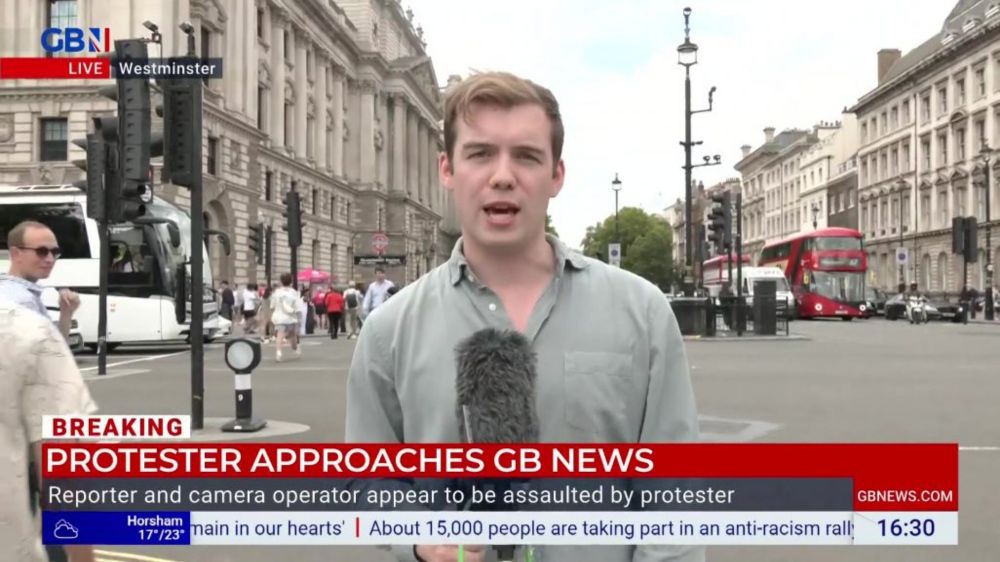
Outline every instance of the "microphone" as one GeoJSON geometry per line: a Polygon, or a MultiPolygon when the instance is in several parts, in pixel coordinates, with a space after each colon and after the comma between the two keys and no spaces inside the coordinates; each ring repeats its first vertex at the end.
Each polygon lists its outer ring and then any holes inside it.
{"type": "MultiPolygon", "coordinates": [[[[487,328],[476,332],[456,346],[456,413],[462,441],[472,443],[506,444],[538,442],[539,424],[535,404],[536,356],[527,339],[519,332],[487,328]]],[[[477,506],[485,510],[508,511],[516,510],[517,506],[503,503],[503,495],[512,485],[508,479],[493,483],[498,503],[477,506]]],[[[511,545],[494,546],[500,561],[513,561],[515,548],[511,545]]]]}

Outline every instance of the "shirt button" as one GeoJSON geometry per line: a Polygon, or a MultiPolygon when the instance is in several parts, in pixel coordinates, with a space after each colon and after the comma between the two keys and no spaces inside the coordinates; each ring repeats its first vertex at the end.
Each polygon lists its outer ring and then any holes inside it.
{"type": "Polygon", "coordinates": [[[490,303],[488,306],[488,307],[491,312],[495,312],[497,308],[496,304],[494,303],[490,303]]]}

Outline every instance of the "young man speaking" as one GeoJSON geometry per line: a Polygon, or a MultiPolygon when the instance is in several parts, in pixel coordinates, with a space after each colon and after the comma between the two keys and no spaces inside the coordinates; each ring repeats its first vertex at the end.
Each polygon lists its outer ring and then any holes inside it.
{"type": "MultiPolygon", "coordinates": [[[[463,234],[448,261],[399,293],[365,324],[354,355],[348,383],[346,438],[348,442],[416,443],[461,441],[455,409],[455,348],[459,342],[483,328],[512,329],[525,335],[537,357],[536,404],[541,442],[646,443],[696,440],[696,411],[683,343],[675,317],[661,291],[638,276],[573,252],[544,229],[549,200],[559,194],[566,174],[561,155],[564,134],[558,103],[549,90],[507,73],[482,73],[469,78],[450,91],[445,106],[445,152],[439,156],[439,179],[453,197],[463,234]]],[[[703,561],[703,549],[684,547],[564,547],[544,547],[538,559],[548,562],[703,561]]],[[[456,546],[423,546],[395,550],[399,559],[450,562],[459,558],[456,546]]],[[[466,547],[465,561],[486,560],[485,547],[466,547]]]]}

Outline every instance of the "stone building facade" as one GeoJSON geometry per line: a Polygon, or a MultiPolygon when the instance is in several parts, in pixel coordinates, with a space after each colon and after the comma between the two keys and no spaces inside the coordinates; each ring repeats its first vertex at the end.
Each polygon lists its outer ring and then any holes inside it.
{"type": "MultiPolygon", "coordinates": [[[[354,264],[355,257],[371,253],[372,234],[383,231],[391,240],[385,254],[406,256],[406,265],[386,268],[390,279],[406,284],[446,260],[459,233],[453,205],[438,183],[436,156],[442,148],[442,93],[419,26],[397,0],[153,0],[123,4],[90,0],[0,0],[0,13],[22,13],[25,24],[0,39],[1,56],[43,57],[39,37],[45,27],[110,27],[112,39],[150,36],[140,22],[153,21],[163,34],[161,48],[151,45],[150,56],[172,56],[186,53],[186,35],[177,28],[184,21],[192,23],[198,55],[224,59],[224,77],[206,81],[203,113],[204,219],[208,228],[225,231],[233,241],[231,255],[225,255],[219,242],[211,239],[208,246],[215,279],[239,283],[272,281],[290,268],[290,252],[284,230],[284,195],[292,188],[301,194],[305,221],[298,266],[332,272],[337,283],[371,279],[372,268],[354,264]],[[273,251],[272,272],[255,263],[248,246],[249,227],[260,222],[269,227],[273,251]]],[[[0,184],[72,184],[82,173],[69,162],[84,157],[83,151],[67,141],[86,135],[92,116],[114,110],[114,103],[96,94],[106,80],[17,80],[0,83],[0,184]]],[[[191,197],[187,189],[159,182],[159,172],[154,172],[156,194],[187,208],[191,197]]],[[[154,130],[162,126],[154,116],[154,130]]]]}
{"type": "Polygon", "coordinates": [[[986,263],[1000,260],[997,236],[988,248],[985,231],[996,225],[1000,208],[1000,191],[994,178],[1000,167],[997,149],[1000,145],[1000,6],[995,2],[963,0],[956,3],[938,32],[905,55],[891,48],[878,52],[878,85],[862,97],[852,109],[858,117],[860,147],[857,160],[860,203],[860,226],[866,237],[872,284],[891,289],[901,280],[918,282],[923,288],[934,291],[959,292],[963,285],[963,259],[951,253],[952,217],[975,216],[979,223],[979,261],[970,265],[967,283],[981,290],[986,285],[986,263]],[[984,144],[990,148],[990,223],[987,217],[983,151],[984,144]],[[909,251],[908,265],[901,268],[896,265],[895,250],[902,246],[909,251]]]}

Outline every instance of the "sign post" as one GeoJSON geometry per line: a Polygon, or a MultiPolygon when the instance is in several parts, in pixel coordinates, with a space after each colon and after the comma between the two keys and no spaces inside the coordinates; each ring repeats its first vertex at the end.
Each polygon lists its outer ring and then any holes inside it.
{"type": "Polygon", "coordinates": [[[616,267],[621,267],[621,262],[620,243],[609,243],[608,248],[609,264],[616,267]]]}

